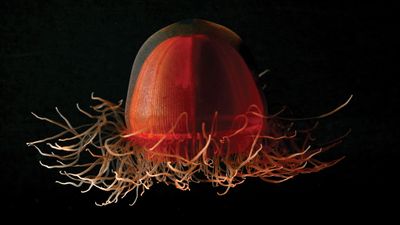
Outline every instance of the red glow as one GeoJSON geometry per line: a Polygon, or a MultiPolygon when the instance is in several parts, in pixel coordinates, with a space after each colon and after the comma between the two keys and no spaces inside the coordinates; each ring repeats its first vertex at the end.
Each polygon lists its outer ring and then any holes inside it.
{"type": "MultiPolygon", "coordinates": [[[[216,111],[218,112],[215,135],[216,139],[229,135],[238,130],[244,122],[236,116],[246,113],[251,105],[255,105],[263,114],[264,106],[251,72],[238,52],[230,45],[214,40],[202,34],[178,36],[166,40],[155,48],[145,61],[139,74],[128,111],[130,118],[128,122],[129,132],[144,131],[130,139],[137,144],[148,147],[154,145],[162,138],[166,138],[154,151],[177,155],[188,156],[195,154],[193,146],[195,142],[202,134],[202,122],[206,129],[210,131],[216,111]],[[172,133],[168,132],[175,123],[177,123],[172,133]],[[182,113],[187,113],[187,124],[185,118],[182,113]],[[182,149],[187,149],[183,153],[182,149]]],[[[248,138],[249,135],[253,135],[261,129],[265,120],[258,117],[249,121],[245,129],[241,133],[230,140],[231,152],[239,152],[246,151],[254,138],[248,138]]],[[[222,154],[219,150],[213,154],[222,154]]]]}

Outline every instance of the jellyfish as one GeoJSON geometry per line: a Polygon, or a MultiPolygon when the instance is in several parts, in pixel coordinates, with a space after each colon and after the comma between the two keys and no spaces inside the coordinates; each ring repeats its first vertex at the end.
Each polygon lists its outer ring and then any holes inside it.
{"type": "MultiPolygon", "coordinates": [[[[313,127],[306,129],[295,129],[294,123],[299,119],[281,117],[283,110],[269,114],[266,100],[256,82],[254,73],[248,65],[241,51],[242,41],[238,35],[224,26],[201,19],[192,19],[178,22],[161,29],[150,37],[141,47],[134,61],[128,88],[127,100],[124,109],[122,100],[116,103],[97,97],[92,93],[91,99],[96,102],[89,111],[82,109],[77,103],[77,110],[94,122],[74,127],[65,116],[56,108],[61,121],[51,119],[33,114],[37,118],[58,126],[62,131],[54,136],[27,143],[37,149],[41,155],[55,159],[51,165],[40,162],[44,167],[58,169],[60,174],[66,177],[68,181],[56,183],[84,188],[83,193],[95,188],[108,192],[108,199],[96,205],[105,205],[116,202],[131,192],[135,193],[133,203],[147,190],[157,183],[171,185],[181,190],[190,190],[192,183],[209,183],[218,188],[217,194],[223,195],[249,178],[256,178],[273,183],[283,182],[300,174],[316,172],[336,164],[341,158],[326,162],[316,159],[319,154],[339,144],[343,138],[336,139],[322,146],[314,147],[310,144],[313,127]]],[[[348,104],[350,97],[345,103],[325,114],[315,117],[302,119],[313,120],[329,116],[348,104]]]]}

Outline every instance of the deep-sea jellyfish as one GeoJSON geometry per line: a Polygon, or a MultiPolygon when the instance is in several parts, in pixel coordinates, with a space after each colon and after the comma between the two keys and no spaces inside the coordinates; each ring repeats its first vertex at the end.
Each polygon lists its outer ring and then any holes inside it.
{"type": "MultiPolygon", "coordinates": [[[[280,112],[268,114],[265,99],[256,84],[255,77],[241,53],[241,40],[239,36],[227,28],[211,22],[196,19],[183,21],[168,26],[152,35],[142,46],[135,59],[131,75],[126,104],[124,110],[121,101],[117,104],[92,95],[92,99],[98,103],[92,107],[92,112],[85,111],[77,105],[78,110],[95,122],[87,125],[74,126],[56,109],[63,122],[59,122],[32,114],[37,118],[59,126],[62,132],[48,138],[28,143],[36,148],[41,155],[57,159],[53,165],[41,163],[44,167],[61,169],[59,173],[67,177],[70,181],[57,183],[87,187],[82,192],[88,191],[94,187],[110,193],[108,199],[99,205],[114,203],[132,191],[136,193],[135,202],[137,197],[156,183],[172,185],[181,190],[189,190],[192,183],[206,182],[221,188],[217,193],[223,195],[230,189],[244,182],[247,177],[258,177],[265,181],[275,183],[285,181],[299,174],[317,172],[338,162],[341,158],[326,162],[315,159],[318,154],[338,144],[342,139],[337,139],[323,146],[314,147],[310,144],[312,128],[299,130],[293,126],[295,119],[282,118],[280,112]],[[47,151],[41,151],[39,144],[47,144],[47,151]]],[[[332,114],[346,105],[350,100],[326,114],[308,119],[317,119],[332,114]]]]}

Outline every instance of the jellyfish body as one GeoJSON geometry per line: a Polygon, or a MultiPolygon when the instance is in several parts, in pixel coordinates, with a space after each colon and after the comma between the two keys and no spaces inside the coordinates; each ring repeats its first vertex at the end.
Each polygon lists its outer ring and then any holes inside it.
{"type": "MultiPolygon", "coordinates": [[[[131,137],[131,141],[143,147],[150,148],[160,142],[153,151],[161,153],[176,155],[189,159],[199,152],[202,140],[207,139],[207,135],[212,128],[213,139],[220,141],[230,138],[229,153],[246,152],[254,139],[248,137],[256,135],[263,127],[265,120],[260,117],[246,115],[251,107],[257,108],[263,114],[264,105],[250,70],[240,55],[233,46],[210,35],[193,32],[194,34],[177,35],[161,42],[154,48],[144,61],[135,84],[132,95],[127,97],[126,118],[129,133],[138,133],[131,137]]],[[[214,145],[212,154],[227,154],[227,150],[214,145]]]]}
{"type": "Polygon", "coordinates": [[[59,159],[59,164],[45,167],[54,168],[84,168],[79,171],[60,171],[74,182],[61,183],[79,186],[88,184],[88,190],[94,187],[110,192],[110,196],[103,204],[115,202],[133,190],[144,192],[156,182],[171,184],[182,190],[189,190],[191,182],[207,182],[225,188],[222,194],[244,181],[248,177],[257,177],[270,182],[281,182],[303,173],[315,172],[332,165],[339,161],[322,162],[313,157],[341,142],[338,139],[327,145],[316,148],[309,147],[310,130],[294,130],[292,121],[267,114],[266,104],[256,84],[253,74],[239,50],[241,43],[239,36],[227,28],[217,24],[202,20],[188,20],[173,24],[157,32],[146,41],[136,57],[132,71],[125,110],[121,106],[97,97],[91,97],[101,103],[93,106],[94,114],[78,108],[83,114],[95,120],[94,124],[75,127],[57,110],[64,120],[63,124],[34,114],[37,118],[48,121],[64,129],[60,134],[28,144],[36,147],[42,155],[59,159]],[[57,152],[45,153],[36,146],[45,142],[57,152]]]}

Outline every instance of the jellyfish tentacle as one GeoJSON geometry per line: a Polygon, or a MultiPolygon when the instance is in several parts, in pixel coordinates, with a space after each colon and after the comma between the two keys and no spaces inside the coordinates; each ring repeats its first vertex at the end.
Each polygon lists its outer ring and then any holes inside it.
{"type": "MultiPolygon", "coordinates": [[[[181,190],[190,190],[191,183],[206,182],[223,189],[216,194],[225,195],[231,189],[243,183],[247,178],[256,177],[268,182],[275,183],[283,182],[300,174],[315,172],[331,166],[339,162],[342,158],[327,162],[322,162],[314,157],[338,145],[349,132],[318,148],[313,148],[308,143],[311,139],[311,133],[319,123],[315,123],[311,128],[300,130],[293,130],[293,122],[284,125],[278,121],[283,118],[259,115],[257,107],[251,106],[247,112],[237,116],[231,126],[236,129],[229,134],[219,138],[217,134],[218,112],[215,113],[208,130],[206,122],[201,124],[201,130],[198,135],[190,136],[196,143],[196,154],[190,156],[161,152],[157,150],[164,141],[166,136],[175,134],[175,130],[179,122],[187,120],[187,113],[181,114],[166,135],[160,137],[159,141],[151,146],[146,147],[136,146],[129,141],[131,137],[139,135],[143,130],[127,134],[123,118],[124,114],[120,104],[114,104],[101,98],[92,96],[99,103],[92,107],[94,113],[85,112],[84,114],[95,121],[92,125],[85,125],[73,127],[66,118],[57,110],[65,124],[35,115],[38,119],[49,122],[63,129],[59,134],[40,140],[28,143],[29,146],[33,146],[42,156],[56,159],[57,165],[48,165],[40,161],[40,164],[48,168],[66,169],[59,173],[70,180],[65,182],[57,181],[58,184],[85,187],[81,192],[86,192],[94,188],[102,190],[109,194],[105,201],[96,205],[103,206],[117,202],[131,192],[135,192],[133,204],[147,190],[157,182],[172,185],[181,190]],[[231,147],[231,140],[242,133],[249,124],[250,117],[262,117],[268,120],[271,130],[265,134],[262,127],[254,134],[248,134],[252,139],[251,144],[247,150],[242,152],[232,152],[231,147]],[[39,148],[39,144],[44,144],[54,151],[44,151],[39,148]],[[303,143],[299,146],[295,140],[303,138],[303,143]],[[225,152],[225,154],[214,154],[219,152],[225,152]],[[74,136],[63,137],[69,134],[74,136]]],[[[187,148],[177,144],[174,148],[187,148]]]]}

